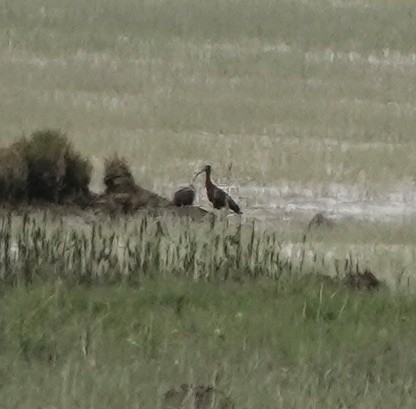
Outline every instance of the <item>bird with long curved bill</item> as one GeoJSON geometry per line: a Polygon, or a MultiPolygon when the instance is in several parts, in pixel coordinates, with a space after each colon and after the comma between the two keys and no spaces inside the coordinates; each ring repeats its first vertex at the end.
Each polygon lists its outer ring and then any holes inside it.
{"type": "Polygon", "coordinates": [[[237,214],[242,214],[240,208],[230,196],[225,192],[214,184],[211,179],[211,173],[212,169],[210,165],[206,165],[205,167],[194,176],[194,178],[200,174],[205,172],[206,176],[205,183],[207,194],[209,200],[215,209],[227,208],[231,210],[237,214]]]}

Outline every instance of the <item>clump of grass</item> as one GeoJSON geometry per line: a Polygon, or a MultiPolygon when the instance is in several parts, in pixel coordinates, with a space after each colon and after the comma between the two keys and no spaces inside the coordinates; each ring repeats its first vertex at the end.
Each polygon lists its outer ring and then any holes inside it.
{"type": "Polygon", "coordinates": [[[121,204],[125,211],[134,211],[143,207],[155,207],[166,206],[170,204],[170,201],[160,196],[155,193],[143,188],[136,183],[126,159],[116,155],[114,155],[105,160],[104,177],[104,183],[106,187],[105,195],[112,195],[110,199],[121,204]]]}
{"type": "Polygon", "coordinates": [[[113,155],[105,160],[104,175],[104,183],[106,187],[106,194],[117,193],[136,193],[139,188],[135,181],[130,169],[130,168],[126,159],[117,155],[113,155]]]}

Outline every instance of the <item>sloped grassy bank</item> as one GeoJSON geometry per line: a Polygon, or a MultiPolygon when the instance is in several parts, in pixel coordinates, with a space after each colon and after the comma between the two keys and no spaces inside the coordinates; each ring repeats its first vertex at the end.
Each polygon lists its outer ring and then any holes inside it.
{"type": "Polygon", "coordinates": [[[288,256],[284,250],[277,232],[258,229],[255,224],[243,224],[237,220],[212,219],[196,223],[191,220],[165,216],[155,218],[153,214],[142,212],[133,216],[121,215],[117,217],[97,217],[93,212],[83,213],[78,218],[72,214],[58,214],[48,211],[20,214],[10,212],[0,219],[0,284],[11,285],[61,280],[73,284],[111,284],[126,283],[137,286],[146,278],[173,277],[187,278],[196,281],[224,282],[228,280],[242,282],[263,278],[279,280],[283,277],[302,277],[306,274],[318,274],[320,279],[334,286],[343,284],[356,288],[377,289],[383,285],[370,271],[366,273],[360,269],[359,263],[351,257],[343,260],[337,259],[325,262],[321,254],[316,253],[312,260],[309,253],[307,264],[305,248],[296,256],[288,256]],[[335,268],[337,277],[329,277],[326,269],[335,268]]]}

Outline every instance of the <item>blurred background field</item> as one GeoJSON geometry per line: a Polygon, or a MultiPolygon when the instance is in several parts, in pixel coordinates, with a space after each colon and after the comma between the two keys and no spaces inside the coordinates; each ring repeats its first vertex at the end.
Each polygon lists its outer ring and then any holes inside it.
{"type": "Polygon", "coordinates": [[[2,91],[0,106],[0,132],[3,140],[10,141],[39,127],[52,126],[68,132],[84,153],[98,158],[114,150],[127,155],[141,181],[149,185],[164,186],[186,180],[198,166],[211,162],[218,178],[225,177],[228,164],[233,161],[232,184],[262,186],[287,181],[298,182],[304,187],[333,183],[359,186],[363,192],[392,191],[399,185],[404,190],[414,190],[414,162],[416,157],[414,104],[416,61],[413,46],[415,36],[414,5],[407,1],[255,1],[242,0],[229,2],[218,0],[202,3],[186,0],[168,1],[33,1],[29,3],[18,0],[2,2],[0,16],[1,35],[0,84],[2,91]]]}

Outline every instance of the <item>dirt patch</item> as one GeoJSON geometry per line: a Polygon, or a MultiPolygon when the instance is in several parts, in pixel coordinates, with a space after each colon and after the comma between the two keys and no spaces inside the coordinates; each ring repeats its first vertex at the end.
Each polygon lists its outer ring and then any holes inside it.
{"type": "Polygon", "coordinates": [[[143,188],[136,183],[126,160],[116,155],[105,160],[104,175],[104,183],[106,187],[105,193],[98,199],[102,202],[107,199],[110,203],[110,207],[119,206],[126,212],[132,212],[144,207],[157,207],[170,205],[170,201],[160,196],[155,193],[143,188]]]}
{"type": "Polygon", "coordinates": [[[343,277],[335,276],[336,277],[325,274],[315,273],[306,274],[301,278],[302,282],[306,282],[312,284],[325,285],[333,287],[342,286],[355,290],[374,291],[386,287],[385,283],[377,278],[374,273],[367,269],[363,272],[358,271],[348,271],[343,277]]]}
{"type": "Polygon", "coordinates": [[[199,385],[192,385],[182,384],[181,386],[172,388],[164,394],[161,407],[164,409],[206,409],[210,408],[221,409],[232,409],[235,407],[231,399],[223,392],[211,386],[199,385]]]}
{"type": "Polygon", "coordinates": [[[377,290],[384,286],[384,283],[378,279],[370,270],[366,269],[363,273],[358,271],[354,273],[350,272],[345,276],[344,282],[347,286],[353,289],[360,290],[366,290],[370,291],[377,290]]]}
{"type": "Polygon", "coordinates": [[[112,215],[121,214],[133,214],[139,212],[145,212],[150,215],[156,217],[162,216],[185,217],[195,221],[201,221],[207,218],[212,218],[216,216],[201,208],[196,206],[177,207],[177,203],[169,200],[153,192],[143,188],[136,182],[133,176],[129,165],[125,158],[114,155],[105,160],[104,175],[105,192],[94,199],[89,207],[97,208],[112,215]]]}
{"type": "Polygon", "coordinates": [[[327,228],[332,229],[335,225],[334,221],[328,218],[321,212],[315,215],[311,220],[308,225],[308,229],[321,228],[327,228]]]}

